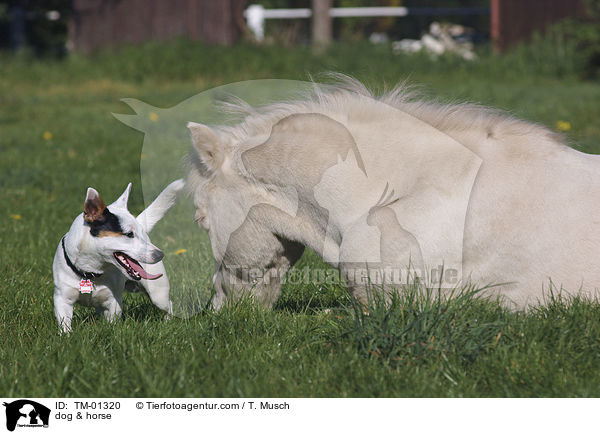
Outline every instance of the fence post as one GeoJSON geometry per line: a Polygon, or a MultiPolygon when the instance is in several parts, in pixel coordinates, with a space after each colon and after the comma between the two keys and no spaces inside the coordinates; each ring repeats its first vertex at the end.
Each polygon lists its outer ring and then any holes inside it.
{"type": "Polygon", "coordinates": [[[322,52],[330,43],[332,39],[332,19],[330,14],[330,10],[332,5],[332,0],[312,0],[312,44],[314,49],[318,52],[322,52]]]}
{"type": "Polygon", "coordinates": [[[500,53],[502,49],[501,45],[502,43],[501,39],[502,35],[501,28],[502,21],[500,0],[491,0],[490,26],[490,30],[493,50],[494,54],[500,53]]]}

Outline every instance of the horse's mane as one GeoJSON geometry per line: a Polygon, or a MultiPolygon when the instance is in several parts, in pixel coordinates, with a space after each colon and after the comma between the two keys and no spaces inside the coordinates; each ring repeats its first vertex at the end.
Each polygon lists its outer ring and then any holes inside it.
{"type": "Polygon", "coordinates": [[[281,119],[292,114],[316,112],[326,114],[338,114],[347,115],[359,113],[368,116],[367,111],[378,103],[382,103],[407,113],[452,136],[462,132],[479,131],[483,137],[502,139],[512,136],[531,136],[537,138],[529,143],[539,143],[541,138],[546,145],[563,145],[565,141],[563,136],[539,124],[517,118],[501,110],[471,103],[443,103],[425,98],[415,88],[404,83],[397,85],[390,90],[377,94],[358,80],[342,74],[327,74],[335,80],[333,84],[320,85],[314,82],[311,90],[303,92],[297,99],[255,107],[236,97],[232,97],[218,102],[222,111],[239,118],[241,122],[232,126],[222,126],[216,127],[240,141],[258,134],[268,133],[273,125],[281,119]],[[365,104],[367,99],[373,101],[373,105],[365,104]]]}

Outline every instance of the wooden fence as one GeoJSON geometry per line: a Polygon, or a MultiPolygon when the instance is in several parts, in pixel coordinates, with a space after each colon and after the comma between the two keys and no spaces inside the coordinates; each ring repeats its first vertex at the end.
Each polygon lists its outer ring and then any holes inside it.
{"type": "MultiPolygon", "coordinates": [[[[180,37],[212,44],[233,44],[245,30],[244,11],[247,0],[73,0],[72,18],[69,25],[69,34],[70,48],[84,52],[89,52],[101,47],[126,43],[138,43],[150,40],[165,40],[180,37]]],[[[534,31],[543,32],[552,23],[569,16],[584,16],[583,0],[490,0],[491,36],[496,51],[502,51],[519,42],[526,42],[534,31]]],[[[329,5],[330,0],[312,0],[316,4],[324,3],[329,5]]],[[[386,8],[406,10],[406,15],[410,14],[411,8],[386,8]]],[[[414,13],[426,8],[412,8],[414,13]]],[[[332,9],[332,11],[344,11],[344,8],[332,9]]],[[[246,13],[248,19],[250,7],[246,13]]]]}
{"type": "Polygon", "coordinates": [[[245,26],[243,15],[246,0],[110,0],[73,0],[73,11],[69,29],[70,48],[78,51],[89,52],[102,47],[124,43],[138,43],[150,40],[167,40],[180,37],[212,44],[231,44],[239,37],[245,26]]]}
{"type": "Polygon", "coordinates": [[[491,0],[491,36],[496,53],[502,51],[520,42],[527,42],[535,31],[542,33],[553,23],[570,16],[584,16],[583,2],[579,0],[491,0]]]}

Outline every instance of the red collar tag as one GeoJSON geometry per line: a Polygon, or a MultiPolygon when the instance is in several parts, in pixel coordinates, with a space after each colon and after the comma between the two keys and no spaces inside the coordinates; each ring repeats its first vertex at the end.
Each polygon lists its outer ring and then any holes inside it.
{"type": "Polygon", "coordinates": [[[93,285],[92,281],[89,279],[82,279],[79,284],[79,290],[81,294],[88,294],[92,292],[94,288],[93,285]]]}

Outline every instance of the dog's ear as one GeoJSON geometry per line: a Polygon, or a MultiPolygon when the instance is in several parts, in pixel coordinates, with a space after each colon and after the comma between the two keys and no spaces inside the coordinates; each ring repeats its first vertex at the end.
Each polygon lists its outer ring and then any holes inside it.
{"type": "Polygon", "coordinates": [[[137,217],[137,221],[145,228],[146,232],[150,232],[154,226],[175,203],[177,199],[177,194],[186,186],[182,178],[169,184],[147,208],[137,217]]]}
{"type": "Polygon", "coordinates": [[[87,191],[86,198],[84,204],[84,220],[89,223],[90,223],[99,219],[102,218],[106,206],[96,190],[90,187],[87,191]]]}
{"type": "Polygon", "coordinates": [[[123,208],[127,209],[128,200],[132,184],[131,181],[127,186],[125,190],[122,194],[114,203],[115,207],[123,208]]]}
{"type": "Polygon", "coordinates": [[[196,164],[198,168],[204,175],[208,173],[213,172],[220,167],[224,159],[225,149],[225,145],[218,132],[206,125],[193,122],[188,122],[187,127],[190,131],[193,145],[196,152],[196,164]]]}

